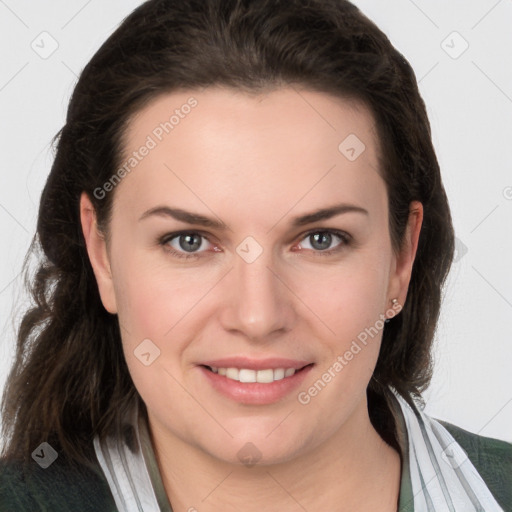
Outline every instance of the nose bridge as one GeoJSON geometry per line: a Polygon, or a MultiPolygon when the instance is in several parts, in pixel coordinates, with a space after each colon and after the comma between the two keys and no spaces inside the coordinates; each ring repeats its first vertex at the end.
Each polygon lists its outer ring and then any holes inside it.
{"type": "Polygon", "coordinates": [[[254,241],[249,240],[246,245],[243,241],[237,249],[239,256],[235,260],[233,272],[231,273],[229,285],[232,290],[228,307],[228,312],[225,316],[225,328],[240,331],[252,340],[265,340],[275,331],[289,328],[290,314],[290,303],[289,292],[276,274],[273,264],[272,252],[268,249],[264,250],[262,246],[257,247],[254,241]]]}

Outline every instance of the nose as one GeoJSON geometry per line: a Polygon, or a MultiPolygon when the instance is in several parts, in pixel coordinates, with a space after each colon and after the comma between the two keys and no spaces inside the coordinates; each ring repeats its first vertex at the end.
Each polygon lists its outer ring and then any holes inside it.
{"type": "Polygon", "coordinates": [[[242,335],[250,341],[257,343],[272,341],[277,337],[292,329],[295,318],[295,313],[293,303],[293,294],[284,276],[275,269],[271,258],[270,251],[265,251],[254,261],[249,263],[240,257],[235,258],[234,267],[227,277],[224,284],[225,296],[224,308],[221,315],[221,321],[224,329],[232,333],[237,333],[242,335]]]}

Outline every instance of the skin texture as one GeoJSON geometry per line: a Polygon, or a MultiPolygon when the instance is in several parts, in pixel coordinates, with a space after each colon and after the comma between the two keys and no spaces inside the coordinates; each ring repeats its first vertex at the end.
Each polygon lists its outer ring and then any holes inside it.
{"type": "MultiPolygon", "coordinates": [[[[93,207],[85,193],[81,199],[82,227],[104,307],[119,318],[125,357],[135,385],[147,406],[152,437],[165,487],[174,510],[302,510],[396,510],[400,476],[399,455],[382,440],[369,421],[365,391],[377,360],[381,338],[380,332],[305,406],[297,400],[298,393],[309,389],[363,331],[389,312],[394,297],[404,305],[422,220],[422,204],[412,202],[404,246],[396,255],[392,248],[388,224],[388,208],[385,184],[378,171],[379,147],[372,115],[363,105],[317,92],[284,88],[256,96],[219,87],[196,91],[179,91],[156,98],[131,120],[125,139],[125,157],[142,146],[158,126],[193,96],[198,104],[167,134],[156,145],[116,187],[108,240],[97,229],[93,207]],[[315,363],[301,386],[274,404],[263,405],[248,404],[225,397],[213,389],[198,366],[201,361],[228,356],[285,357],[315,363]],[[188,259],[174,257],[158,239],[183,229],[204,235],[195,252],[200,257],[188,259]],[[227,224],[227,231],[196,226],[161,215],[140,216],[160,205],[196,212],[227,224]],[[292,227],[292,218],[343,202],[366,209],[367,213],[349,212],[303,226],[292,227]],[[149,339],[160,349],[160,356],[147,367],[133,353],[143,339],[149,339]],[[352,162],[337,147],[352,133],[365,144],[365,150],[352,162]],[[250,235],[264,251],[250,264],[241,257],[236,248],[250,235]],[[243,466],[237,454],[250,441],[262,456],[255,466],[243,466]],[[351,235],[348,245],[334,234],[331,241],[316,243],[310,235],[328,229],[340,230],[351,235]],[[323,255],[319,244],[339,251],[323,255]]],[[[167,243],[167,247],[187,255],[178,237],[167,243]]]]}

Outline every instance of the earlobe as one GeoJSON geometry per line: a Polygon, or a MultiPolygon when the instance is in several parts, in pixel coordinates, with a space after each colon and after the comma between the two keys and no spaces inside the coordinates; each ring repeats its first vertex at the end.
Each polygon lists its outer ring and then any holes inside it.
{"type": "Polygon", "coordinates": [[[83,191],[80,200],[80,217],[82,229],[90,262],[94,272],[100,295],[103,304],[105,308],[109,313],[113,314],[117,313],[117,309],[110,263],[105,238],[98,228],[95,209],[86,193],[83,191]]]}

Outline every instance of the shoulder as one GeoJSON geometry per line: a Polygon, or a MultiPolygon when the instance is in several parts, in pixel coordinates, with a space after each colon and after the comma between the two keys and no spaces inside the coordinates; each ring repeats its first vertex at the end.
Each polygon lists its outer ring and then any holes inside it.
{"type": "Polygon", "coordinates": [[[50,466],[44,469],[35,462],[27,466],[16,462],[0,459],[0,511],[34,512],[39,511],[70,511],[79,510],[85,512],[113,512],[117,510],[116,506],[107,483],[99,467],[96,471],[91,468],[71,466],[62,459],[57,458],[50,466]]]}
{"type": "Polygon", "coordinates": [[[438,420],[462,447],[470,460],[477,470],[487,485],[491,492],[504,509],[512,511],[512,444],[505,441],[478,435],[446,422],[438,420]]]}

